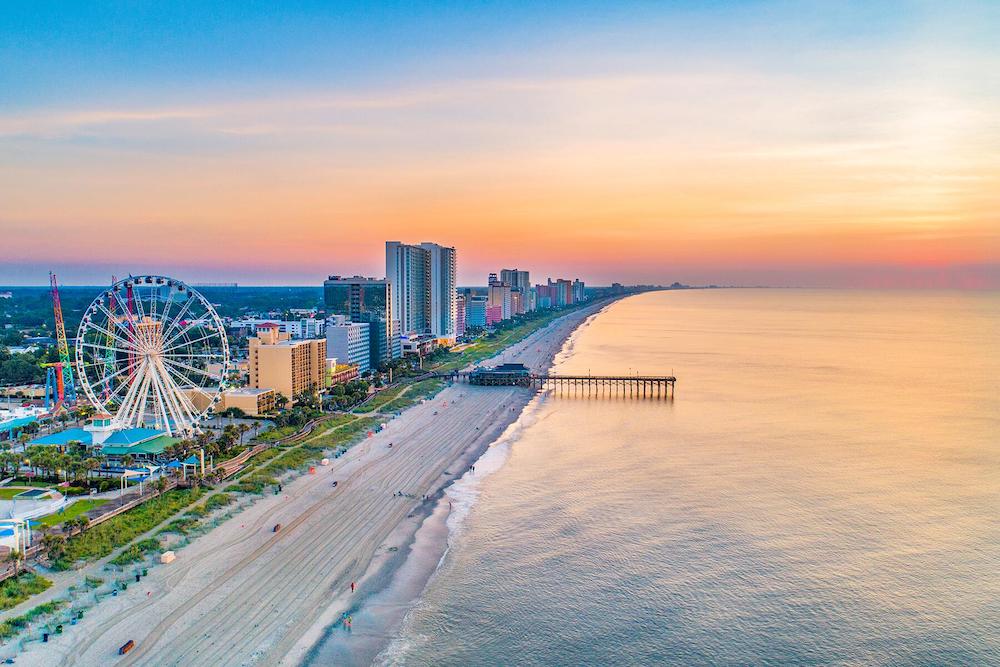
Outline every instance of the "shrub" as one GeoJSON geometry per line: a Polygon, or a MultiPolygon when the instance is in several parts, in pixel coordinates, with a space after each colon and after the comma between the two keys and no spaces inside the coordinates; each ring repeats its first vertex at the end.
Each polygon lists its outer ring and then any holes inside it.
{"type": "Polygon", "coordinates": [[[188,531],[199,523],[199,519],[186,515],[173,521],[163,528],[160,532],[167,533],[171,533],[186,534],[188,531]]]}
{"type": "Polygon", "coordinates": [[[0,639],[8,639],[14,636],[22,629],[26,627],[32,621],[41,616],[53,613],[66,604],[67,600],[55,600],[37,606],[20,616],[16,617],[0,622],[0,639]]]}
{"type": "Polygon", "coordinates": [[[228,505],[234,502],[234,498],[228,493],[219,493],[209,497],[205,502],[204,505],[205,510],[210,512],[214,510],[228,505]]]}
{"type": "Polygon", "coordinates": [[[140,541],[130,546],[120,554],[110,561],[113,564],[121,566],[142,560],[148,552],[157,550],[161,547],[159,539],[154,538],[150,538],[140,541]]]}
{"type": "Polygon", "coordinates": [[[80,534],[69,538],[66,544],[65,554],[53,562],[53,569],[58,571],[67,569],[78,560],[91,560],[106,556],[198,499],[204,492],[200,489],[180,489],[167,492],[80,534]]]}
{"type": "Polygon", "coordinates": [[[0,583],[0,610],[10,609],[28,598],[49,588],[53,584],[49,580],[30,572],[25,572],[15,577],[9,578],[0,583]]]}
{"type": "Polygon", "coordinates": [[[273,477],[259,474],[255,474],[243,479],[232,487],[234,491],[242,493],[262,494],[266,486],[278,484],[278,480],[273,477]]]}

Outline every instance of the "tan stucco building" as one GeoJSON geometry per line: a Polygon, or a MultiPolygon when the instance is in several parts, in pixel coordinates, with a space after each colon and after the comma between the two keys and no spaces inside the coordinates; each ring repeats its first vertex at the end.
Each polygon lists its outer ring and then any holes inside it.
{"type": "Polygon", "coordinates": [[[275,409],[275,392],[271,389],[262,389],[245,387],[227,390],[223,393],[221,410],[232,408],[237,408],[250,416],[259,416],[275,409]]]}
{"type": "Polygon", "coordinates": [[[258,327],[257,336],[249,339],[249,365],[250,387],[260,389],[270,388],[292,401],[296,395],[306,391],[320,391],[326,387],[326,339],[291,340],[290,334],[281,332],[276,325],[258,327]]]}
{"type": "MultiPolygon", "coordinates": [[[[222,392],[220,401],[215,407],[216,413],[221,412],[229,408],[238,408],[250,416],[259,416],[274,410],[276,394],[271,388],[261,389],[246,387],[229,389],[222,392]]],[[[211,398],[208,393],[200,389],[184,389],[184,393],[198,411],[206,409],[211,403],[211,398]]]]}

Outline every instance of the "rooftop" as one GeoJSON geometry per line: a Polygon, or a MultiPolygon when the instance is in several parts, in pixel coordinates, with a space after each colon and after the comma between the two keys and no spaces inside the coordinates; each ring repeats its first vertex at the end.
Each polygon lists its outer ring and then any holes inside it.
{"type": "Polygon", "coordinates": [[[271,392],[273,392],[273,389],[267,388],[257,388],[244,387],[240,388],[230,389],[225,392],[226,395],[233,396],[239,396],[243,395],[248,396],[254,396],[271,392]]]}
{"type": "MultiPolygon", "coordinates": [[[[163,434],[161,430],[146,428],[132,428],[117,431],[108,437],[104,444],[105,452],[110,445],[128,448],[144,443],[163,434]]],[[[62,431],[37,438],[28,444],[33,445],[50,445],[65,446],[72,442],[77,442],[87,445],[93,444],[92,433],[81,428],[74,427],[62,431]]]]}
{"type": "Polygon", "coordinates": [[[66,445],[72,442],[78,442],[88,445],[92,443],[92,434],[84,429],[74,427],[62,431],[37,438],[31,441],[29,445],[66,445]]]}
{"type": "Polygon", "coordinates": [[[179,439],[164,435],[156,437],[131,446],[107,446],[103,447],[102,451],[105,455],[120,456],[139,453],[156,455],[162,454],[167,447],[180,441],[179,439]]]}
{"type": "Polygon", "coordinates": [[[104,446],[115,445],[123,445],[127,446],[134,445],[144,442],[162,434],[160,430],[148,428],[130,428],[115,432],[104,441],[104,446]]]}
{"type": "Polygon", "coordinates": [[[263,343],[259,345],[258,349],[276,348],[283,347],[294,347],[320,341],[325,342],[326,338],[316,338],[314,339],[290,339],[281,341],[274,343],[263,343]]]}

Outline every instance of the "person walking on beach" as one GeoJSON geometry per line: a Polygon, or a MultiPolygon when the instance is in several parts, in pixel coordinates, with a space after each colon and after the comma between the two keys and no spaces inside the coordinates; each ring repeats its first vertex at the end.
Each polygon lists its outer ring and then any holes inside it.
{"type": "Polygon", "coordinates": [[[352,593],[354,593],[356,589],[356,582],[352,581],[351,584],[351,589],[352,593]]]}

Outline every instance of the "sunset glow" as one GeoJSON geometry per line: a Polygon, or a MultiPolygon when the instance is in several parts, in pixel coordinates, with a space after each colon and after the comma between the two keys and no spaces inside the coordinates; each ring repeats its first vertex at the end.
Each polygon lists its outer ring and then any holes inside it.
{"type": "Polygon", "coordinates": [[[172,270],[195,279],[314,284],[329,273],[379,273],[385,238],[432,240],[458,247],[460,284],[480,283],[498,261],[602,284],[621,281],[797,285],[1000,287],[1000,94],[998,90],[1000,7],[990,2],[960,10],[915,3],[869,3],[863,6],[750,3],[643,4],[505,11],[490,6],[457,10],[329,10],[303,6],[289,18],[244,9],[184,10],[129,5],[101,11],[26,3],[0,22],[0,231],[0,283],[42,283],[50,267],[70,282],[104,281],[112,272],[172,270]]]}

